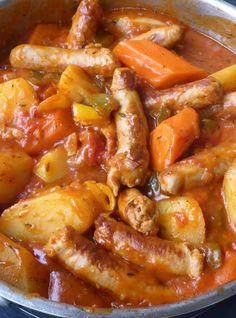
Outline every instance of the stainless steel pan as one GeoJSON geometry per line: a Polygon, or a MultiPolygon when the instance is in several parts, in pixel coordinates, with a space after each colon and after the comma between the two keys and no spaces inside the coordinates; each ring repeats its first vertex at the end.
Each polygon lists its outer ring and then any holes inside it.
{"type": "MultiPolygon", "coordinates": [[[[10,301],[30,309],[49,314],[53,316],[69,318],[96,317],[124,318],[135,317],[155,318],[172,317],[187,313],[193,312],[217,303],[231,296],[236,294],[236,280],[210,292],[183,302],[144,309],[114,310],[102,310],[94,312],[90,312],[86,309],[64,304],[54,303],[42,298],[29,296],[4,283],[0,283],[0,296],[10,301]]],[[[167,14],[172,15],[200,31],[214,38],[222,43],[227,47],[236,52],[236,8],[231,5],[219,0],[114,0],[105,0],[103,4],[107,7],[150,7],[155,8],[167,14]]],[[[0,0],[0,48],[1,52],[5,51],[6,46],[13,44],[21,36],[35,24],[41,22],[68,21],[75,10],[77,1],[71,0],[0,0]]]]}

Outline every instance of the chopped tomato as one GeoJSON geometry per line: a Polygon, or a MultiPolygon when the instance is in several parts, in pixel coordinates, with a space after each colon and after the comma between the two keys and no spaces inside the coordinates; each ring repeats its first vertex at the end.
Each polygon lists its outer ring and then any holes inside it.
{"type": "Polygon", "coordinates": [[[80,166],[86,166],[93,167],[99,164],[103,161],[105,150],[105,144],[106,144],[104,136],[103,136],[98,133],[94,131],[87,130],[83,130],[80,135],[81,147],[79,150],[77,157],[76,163],[80,166]]]}

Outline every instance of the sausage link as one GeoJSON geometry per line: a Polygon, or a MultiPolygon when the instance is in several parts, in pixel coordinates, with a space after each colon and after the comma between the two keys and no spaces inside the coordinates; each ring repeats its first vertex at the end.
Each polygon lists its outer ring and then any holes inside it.
{"type": "Polygon", "coordinates": [[[23,68],[40,71],[51,72],[63,72],[68,65],[78,65],[90,74],[99,74],[107,77],[111,76],[118,65],[116,60],[112,53],[109,49],[101,48],[87,48],[74,51],[73,50],[51,47],[31,45],[25,44],[27,45],[19,45],[12,50],[10,56],[10,61],[12,66],[18,68],[23,68]]]}
{"type": "Polygon", "coordinates": [[[202,151],[196,154],[173,165],[162,171],[160,175],[160,182],[162,191],[169,194],[175,195],[183,191],[190,190],[190,189],[208,184],[215,180],[218,180],[222,178],[232,162],[236,156],[236,142],[230,141],[202,151]]]}
{"type": "Polygon", "coordinates": [[[118,207],[119,213],[122,219],[132,227],[136,230],[144,234],[148,234],[155,235],[158,231],[158,210],[154,202],[140,192],[136,189],[127,189],[119,194],[118,201],[118,207]]]}
{"type": "Polygon", "coordinates": [[[145,33],[139,35],[133,38],[135,40],[149,40],[159,45],[169,49],[172,48],[183,39],[184,33],[184,29],[182,26],[173,24],[175,25],[165,26],[153,29],[145,33]]]}
{"type": "Polygon", "coordinates": [[[171,241],[163,240],[156,237],[147,237],[137,232],[130,227],[124,224],[101,214],[95,223],[96,227],[95,236],[96,241],[104,247],[122,256],[133,263],[144,267],[149,270],[152,270],[160,274],[160,273],[165,272],[180,275],[188,275],[194,278],[198,277],[201,275],[203,268],[203,254],[196,248],[191,249],[189,245],[185,243],[178,243],[171,241]]]}
{"type": "Polygon", "coordinates": [[[172,88],[164,90],[156,91],[153,95],[148,94],[143,96],[143,100],[144,104],[148,109],[153,110],[159,110],[163,107],[167,107],[172,110],[180,110],[186,107],[191,107],[195,109],[200,109],[212,105],[221,103],[223,96],[223,91],[222,87],[220,83],[214,79],[209,77],[201,80],[182,85],[172,88]]]}
{"type": "Polygon", "coordinates": [[[107,182],[113,191],[116,197],[118,194],[120,184],[130,187],[141,185],[145,182],[149,163],[149,154],[147,148],[147,143],[148,131],[147,120],[144,114],[143,108],[138,95],[135,89],[136,84],[134,74],[129,68],[117,68],[114,73],[112,85],[112,92],[115,99],[120,105],[120,109],[115,114],[115,118],[117,133],[118,150],[111,162],[110,169],[108,173],[108,177],[107,182]]]}
{"type": "Polygon", "coordinates": [[[72,25],[67,40],[69,49],[78,49],[91,42],[96,32],[97,27],[100,20],[102,16],[102,9],[100,0],[82,0],[80,3],[72,21],[72,25]]]}
{"type": "Polygon", "coordinates": [[[49,241],[45,247],[45,251],[48,256],[57,258],[61,264],[78,277],[89,282],[96,287],[107,291],[121,300],[127,300],[137,304],[143,301],[154,304],[167,303],[176,298],[174,292],[170,289],[160,285],[157,279],[151,274],[144,271],[144,270],[121,259],[100,248],[92,242],[81,236],[71,227],[67,227],[57,232],[49,241]]]}

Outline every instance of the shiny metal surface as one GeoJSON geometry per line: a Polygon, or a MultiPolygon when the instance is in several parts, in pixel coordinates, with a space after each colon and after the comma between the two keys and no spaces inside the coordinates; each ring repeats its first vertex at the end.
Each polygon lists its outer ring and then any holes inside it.
{"type": "MultiPolygon", "coordinates": [[[[30,309],[49,314],[53,316],[68,318],[93,318],[97,317],[122,318],[136,317],[155,318],[164,318],[173,317],[195,311],[210,306],[236,294],[236,280],[210,292],[183,302],[143,309],[117,310],[98,311],[93,313],[77,307],[69,305],[54,303],[42,298],[27,295],[4,283],[0,283],[0,296],[15,303],[30,309]]],[[[132,6],[139,7],[151,7],[168,14],[171,14],[198,30],[210,36],[219,41],[232,50],[236,52],[236,8],[226,2],[217,0],[114,0],[104,0],[105,7],[128,7],[132,6]]],[[[0,49],[3,49],[9,43],[13,43],[22,34],[36,23],[43,22],[54,22],[59,20],[66,21],[70,18],[74,10],[77,1],[70,0],[0,0],[0,49]],[[58,6],[64,6],[65,10],[59,12],[55,9],[53,11],[46,8],[54,2],[58,6]]]]}

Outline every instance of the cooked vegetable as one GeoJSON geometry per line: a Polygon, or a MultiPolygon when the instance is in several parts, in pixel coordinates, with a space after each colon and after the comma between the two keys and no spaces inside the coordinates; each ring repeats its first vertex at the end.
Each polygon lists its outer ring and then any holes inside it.
{"type": "Polygon", "coordinates": [[[137,74],[146,80],[155,87],[159,89],[167,88],[180,83],[191,81],[198,80],[207,76],[206,72],[190,64],[182,58],[168,50],[150,41],[144,40],[130,40],[118,43],[113,52],[119,58],[122,63],[136,71],[137,74]]]}
{"type": "Polygon", "coordinates": [[[47,183],[51,183],[59,180],[65,176],[69,172],[69,168],[67,162],[67,153],[64,147],[58,147],[56,148],[51,150],[41,157],[38,163],[35,167],[34,169],[34,173],[40,178],[47,183]]]}
{"type": "Polygon", "coordinates": [[[157,198],[160,193],[160,184],[157,173],[153,173],[147,182],[147,193],[148,197],[153,198],[151,197],[157,198]]]}
{"type": "Polygon", "coordinates": [[[78,122],[84,125],[92,125],[96,122],[98,122],[101,118],[98,113],[93,107],[77,103],[73,103],[72,110],[73,108],[73,113],[74,121],[77,122],[78,122]]]}
{"type": "Polygon", "coordinates": [[[115,209],[116,205],[116,201],[114,196],[112,192],[108,186],[94,181],[86,181],[84,184],[84,186],[88,188],[93,194],[96,198],[103,210],[104,211],[111,212],[115,209]]]}
{"type": "Polygon", "coordinates": [[[35,259],[31,253],[24,248],[0,233],[0,279],[18,288],[27,293],[37,293],[42,296],[47,297],[48,284],[49,278],[49,273],[47,268],[41,264],[35,259]]]}
{"type": "Polygon", "coordinates": [[[208,266],[214,269],[217,269],[221,267],[223,262],[222,251],[219,244],[215,243],[205,243],[202,248],[206,256],[206,261],[208,266]]]}
{"type": "Polygon", "coordinates": [[[9,203],[22,191],[29,181],[31,176],[33,166],[33,162],[32,158],[23,151],[17,148],[1,147],[0,152],[0,177],[1,175],[0,182],[0,204],[4,204],[9,203]]]}
{"type": "Polygon", "coordinates": [[[37,197],[21,201],[4,211],[0,219],[0,230],[5,234],[18,240],[22,240],[25,242],[31,242],[46,243],[52,234],[59,229],[67,225],[71,225],[78,231],[82,233],[89,229],[100,212],[104,212],[104,206],[100,206],[101,198],[97,199],[91,190],[86,186],[81,185],[76,188],[68,186],[64,188],[56,188],[50,191],[41,193],[37,197]]]}
{"type": "MultiPolygon", "coordinates": [[[[16,141],[24,148],[24,150],[28,153],[32,155],[38,154],[42,151],[46,150],[65,137],[71,134],[74,130],[74,124],[73,119],[69,110],[65,109],[58,109],[58,110],[48,113],[43,116],[36,118],[27,118],[23,124],[23,128],[25,133],[22,139],[16,141]]],[[[22,123],[19,127],[21,128],[22,123]]]]}
{"type": "Polygon", "coordinates": [[[235,230],[236,226],[236,161],[234,161],[229,167],[229,168],[225,174],[223,184],[223,190],[225,207],[227,212],[229,222],[233,227],[235,230]]]}
{"type": "Polygon", "coordinates": [[[24,45],[20,45],[16,47],[11,51],[10,58],[11,65],[17,68],[23,68],[37,71],[54,72],[63,72],[69,64],[76,65],[82,68],[90,74],[100,74],[107,77],[111,76],[118,65],[116,60],[109,49],[92,47],[83,49],[73,50],[53,47],[30,45],[26,44],[24,45]]]}
{"type": "Polygon", "coordinates": [[[204,256],[199,249],[191,247],[185,243],[168,241],[155,237],[145,236],[124,224],[104,215],[100,215],[95,222],[96,229],[95,236],[96,241],[105,248],[123,257],[133,263],[150,270],[157,275],[161,273],[169,273],[181,275],[188,275],[195,278],[199,277],[202,273],[204,256]]]}
{"type": "Polygon", "coordinates": [[[169,49],[173,47],[183,39],[184,33],[184,27],[177,25],[173,24],[173,25],[164,26],[153,29],[145,33],[143,33],[131,39],[134,40],[148,40],[153,42],[159,45],[169,49]]]}
{"type": "Polygon", "coordinates": [[[94,94],[90,96],[89,100],[89,104],[93,106],[100,116],[105,117],[109,117],[112,111],[114,111],[118,109],[119,107],[119,105],[113,97],[106,94],[94,94]]]}
{"type": "Polygon", "coordinates": [[[34,45],[38,45],[51,46],[55,45],[56,39],[64,34],[68,33],[68,29],[60,24],[38,24],[34,29],[29,38],[28,43],[34,45]]]}
{"type": "Polygon", "coordinates": [[[157,206],[159,210],[159,218],[158,220],[160,228],[160,236],[166,239],[177,241],[187,242],[195,244],[199,244],[205,242],[205,222],[203,214],[201,209],[198,203],[195,199],[187,197],[175,197],[173,198],[165,199],[158,202],[157,206]]]}
{"type": "Polygon", "coordinates": [[[16,117],[19,110],[24,110],[29,112],[32,107],[37,105],[38,101],[37,99],[37,95],[33,88],[27,81],[22,78],[17,78],[19,79],[14,79],[0,84],[0,107],[1,113],[4,117],[5,121],[11,122],[15,114],[16,117]]]}
{"type": "Polygon", "coordinates": [[[189,190],[193,188],[206,185],[214,181],[222,179],[225,173],[231,164],[234,159],[236,155],[236,143],[233,141],[229,141],[210,148],[202,151],[171,166],[162,171],[159,179],[161,184],[161,188],[164,192],[175,195],[183,191],[189,190]]]}
{"type": "Polygon", "coordinates": [[[76,233],[73,228],[68,227],[59,231],[51,237],[45,248],[47,255],[51,257],[55,257],[58,261],[76,276],[87,281],[96,287],[100,288],[117,297],[121,300],[127,300],[137,304],[141,301],[146,301],[150,302],[155,301],[156,304],[164,303],[176,297],[170,288],[160,285],[157,279],[151,274],[136,266],[125,261],[115,256],[99,247],[92,242],[76,233]]]}
{"type": "Polygon", "coordinates": [[[50,112],[59,109],[63,109],[70,108],[71,104],[71,101],[64,95],[62,93],[58,92],[58,93],[49,97],[41,102],[38,106],[38,111],[41,113],[46,112],[50,112]]]}
{"type": "Polygon", "coordinates": [[[230,66],[215,73],[210,76],[218,80],[221,84],[225,92],[226,91],[232,91],[236,90],[236,64],[230,66]]]}
{"type": "Polygon", "coordinates": [[[68,35],[67,40],[69,48],[74,49],[82,48],[86,44],[91,42],[95,35],[98,23],[102,16],[102,9],[100,0],[82,0],[79,5],[77,10],[72,20],[72,26],[68,35]]]}
{"type": "Polygon", "coordinates": [[[159,111],[166,107],[174,111],[183,109],[187,107],[191,107],[198,110],[206,107],[212,105],[221,104],[223,97],[223,90],[221,85],[218,81],[213,78],[206,78],[201,80],[192,82],[187,84],[181,85],[164,90],[156,91],[150,96],[147,91],[143,99],[145,105],[151,112],[159,111]]]}
{"type": "Polygon", "coordinates": [[[89,103],[92,94],[96,94],[99,93],[99,89],[96,85],[92,83],[92,81],[85,71],[83,71],[80,67],[73,65],[69,65],[63,73],[60,79],[59,86],[58,86],[60,91],[72,101],[80,103],[81,102],[89,103]]]}
{"type": "Polygon", "coordinates": [[[162,108],[158,111],[153,110],[153,111],[149,112],[151,113],[151,118],[152,116],[155,120],[158,126],[161,122],[162,122],[167,119],[171,116],[171,112],[169,108],[164,106],[165,107],[160,107],[162,108]]]}
{"type": "Polygon", "coordinates": [[[158,217],[159,213],[155,203],[136,189],[127,189],[123,191],[119,194],[118,201],[118,208],[119,214],[123,220],[136,230],[144,234],[151,235],[155,235],[158,231],[158,217]]]}
{"type": "Polygon", "coordinates": [[[195,139],[199,138],[199,118],[197,112],[192,108],[186,108],[176,115],[171,117],[163,122],[156,128],[152,132],[150,136],[150,143],[151,159],[153,168],[157,171],[161,171],[176,161],[185,152],[195,139]]]}

